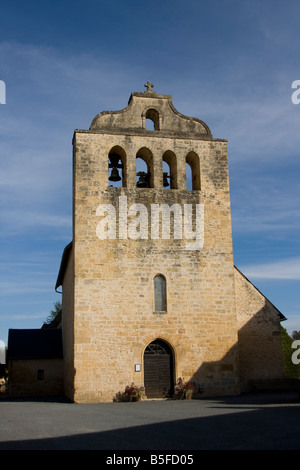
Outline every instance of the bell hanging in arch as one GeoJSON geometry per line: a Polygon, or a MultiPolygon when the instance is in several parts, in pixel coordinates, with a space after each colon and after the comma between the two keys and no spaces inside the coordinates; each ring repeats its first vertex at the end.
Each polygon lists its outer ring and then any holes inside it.
{"type": "Polygon", "coordinates": [[[164,172],[163,175],[163,187],[168,187],[170,184],[168,180],[169,177],[170,179],[170,177],[167,172],[164,172]]]}
{"type": "Polygon", "coordinates": [[[113,167],[111,173],[110,178],[109,176],[109,181],[116,182],[121,180],[122,178],[120,177],[118,169],[115,167],[113,167]]]}
{"type": "Polygon", "coordinates": [[[122,179],[119,174],[118,168],[123,168],[123,166],[122,162],[120,163],[119,164],[120,156],[117,154],[110,154],[109,157],[111,163],[109,165],[109,169],[110,167],[112,169],[111,173],[109,177],[109,181],[115,182],[120,181],[122,179]]]}
{"type": "Polygon", "coordinates": [[[145,174],[147,173],[141,171],[137,173],[137,176],[139,176],[139,180],[137,182],[137,187],[142,188],[148,187],[148,174],[145,174]]]}

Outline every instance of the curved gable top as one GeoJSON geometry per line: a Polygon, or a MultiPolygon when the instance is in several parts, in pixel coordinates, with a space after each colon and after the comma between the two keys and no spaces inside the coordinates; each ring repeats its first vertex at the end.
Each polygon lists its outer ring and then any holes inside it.
{"type": "Polygon", "coordinates": [[[212,139],[212,135],[210,129],[204,122],[197,118],[186,116],[177,111],[172,102],[172,96],[157,94],[152,91],[147,91],[143,93],[135,92],[131,94],[127,107],[118,111],[105,111],[98,114],[91,123],[90,130],[94,131],[117,130],[121,132],[125,131],[146,132],[146,118],[150,115],[149,111],[155,110],[155,114],[159,117],[155,127],[156,132],[172,135],[196,136],[199,138],[212,139]]]}

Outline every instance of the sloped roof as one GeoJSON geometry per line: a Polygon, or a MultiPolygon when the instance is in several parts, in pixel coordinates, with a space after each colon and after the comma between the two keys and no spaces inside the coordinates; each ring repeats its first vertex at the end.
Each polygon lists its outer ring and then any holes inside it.
{"type": "Polygon", "coordinates": [[[281,322],[287,320],[287,319],[278,309],[257,287],[239,270],[236,266],[234,266],[235,270],[251,285],[260,295],[264,297],[267,302],[277,311],[281,322]]]}
{"type": "Polygon", "coordinates": [[[64,249],[58,274],[56,283],[55,288],[56,291],[62,284],[65,272],[66,267],[68,262],[69,256],[72,248],[73,242],[71,241],[64,249]]]}
{"type": "Polygon", "coordinates": [[[62,337],[62,333],[61,329],[10,329],[8,339],[7,360],[18,359],[46,359],[63,358],[62,337]]]}

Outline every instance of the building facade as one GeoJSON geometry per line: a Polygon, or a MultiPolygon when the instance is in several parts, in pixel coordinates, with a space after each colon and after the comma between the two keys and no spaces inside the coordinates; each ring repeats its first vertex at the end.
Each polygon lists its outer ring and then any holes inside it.
{"type": "Polygon", "coordinates": [[[73,240],[64,251],[55,289],[62,288],[62,332],[64,356],[64,392],[72,400],[78,402],[109,402],[131,382],[144,387],[147,398],[171,396],[178,377],[196,383],[196,396],[231,395],[246,390],[252,380],[285,377],[281,347],[280,322],[284,317],[234,266],[233,256],[227,152],[227,140],[213,137],[209,127],[199,119],[184,116],[174,108],[171,95],[156,94],[148,81],[144,93],[132,93],[127,107],[119,111],[102,112],[93,119],[89,130],[75,130],[73,140],[73,240]]]}
{"type": "Polygon", "coordinates": [[[45,329],[10,329],[8,339],[7,361],[8,373],[7,395],[12,398],[43,396],[60,396],[64,394],[64,375],[63,360],[62,337],[62,330],[58,328],[45,329]]]}

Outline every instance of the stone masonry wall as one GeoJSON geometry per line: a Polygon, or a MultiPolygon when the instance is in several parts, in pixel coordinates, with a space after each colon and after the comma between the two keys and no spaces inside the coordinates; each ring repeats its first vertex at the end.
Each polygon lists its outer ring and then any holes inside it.
{"type": "Polygon", "coordinates": [[[143,386],[143,353],[147,345],[157,337],[167,341],[173,349],[175,358],[175,379],[182,378],[195,380],[202,395],[239,393],[238,374],[237,327],[235,308],[234,280],[226,141],[166,137],[157,133],[140,135],[102,131],[76,131],[74,137],[74,229],[73,238],[74,260],[74,336],[75,402],[111,401],[116,394],[132,382],[143,386]],[[97,206],[106,203],[118,208],[119,196],[127,196],[128,207],[134,203],[143,203],[150,213],[151,204],[204,204],[204,247],[199,250],[186,250],[186,240],[118,239],[99,240],[95,231],[101,218],[96,215],[97,206]],[[127,161],[127,188],[108,187],[108,153],[116,145],[125,150],[127,161]],[[136,153],[143,148],[149,149],[153,153],[154,188],[136,188],[136,153]],[[162,190],[162,155],[167,149],[175,153],[177,160],[178,189],[162,190]],[[186,191],[185,157],[191,150],[200,157],[201,191],[186,191]],[[155,314],[153,303],[153,277],[159,273],[163,274],[167,282],[167,312],[155,314]],[[141,364],[141,372],[135,372],[134,364],[141,364]]]}
{"type": "Polygon", "coordinates": [[[242,391],[248,391],[252,381],[260,380],[279,379],[285,378],[283,356],[281,343],[280,320],[280,314],[276,308],[235,268],[236,302],[236,306],[239,331],[238,335],[239,339],[240,373],[242,391]]]}
{"type": "Polygon", "coordinates": [[[26,360],[14,360],[9,362],[9,374],[10,380],[8,386],[8,392],[9,396],[14,398],[21,397],[46,396],[57,396],[63,394],[63,359],[38,359],[26,360]],[[43,380],[38,380],[38,370],[43,370],[44,374],[43,380]]]}

